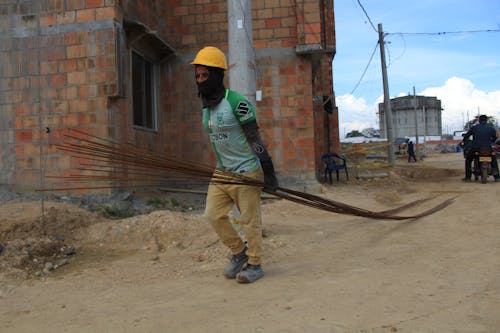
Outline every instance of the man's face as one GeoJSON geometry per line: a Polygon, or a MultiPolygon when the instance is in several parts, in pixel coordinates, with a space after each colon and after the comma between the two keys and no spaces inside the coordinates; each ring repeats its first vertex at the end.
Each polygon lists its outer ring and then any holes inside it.
{"type": "Polygon", "coordinates": [[[207,67],[203,66],[196,66],[195,70],[195,74],[196,82],[199,84],[207,80],[209,76],[209,71],[207,67]]]}

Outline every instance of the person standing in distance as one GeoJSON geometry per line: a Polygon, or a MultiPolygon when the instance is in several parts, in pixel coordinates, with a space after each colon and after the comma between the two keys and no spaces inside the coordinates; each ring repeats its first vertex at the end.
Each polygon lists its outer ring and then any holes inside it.
{"type": "MultiPolygon", "coordinates": [[[[254,106],[244,97],[237,92],[225,88],[223,81],[227,63],[224,53],[216,47],[208,46],[200,50],[191,63],[195,66],[195,76],[199,96],[202,102],[202,120],[203,126],[209,137],[217,162],[218,169],[234,172],[260,181],[264,180],[266,190],[276,191],[278,184],[272,160],[260,138],[254,106]]],[[[262,224],[260,212],[260,196],[263,188],[246,185],[224,184],[211,182],[208,188],[206,201],[205,216],[209,221],[221,241],[231,252],[230,261],[224,270],[225,278],[235,279],[240,283],[252,283],[265,275],[261,266],[262,246],[262,224]],[[228,215],[234,204],[241,214],[241,225],[246,238],[247,244],[233,227],[228,215]]]]}
{"type": "Polygon", "coordinates": [[[409,164],[412,158],[416,163],[417,161],[415,154],[414,145],[412,141],[410,140],[408,143],[407,151],[408,155],[408,162],[409,164]]]}

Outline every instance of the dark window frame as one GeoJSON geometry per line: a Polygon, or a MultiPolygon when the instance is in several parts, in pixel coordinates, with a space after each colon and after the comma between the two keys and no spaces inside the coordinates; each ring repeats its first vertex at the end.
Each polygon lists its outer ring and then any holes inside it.
{"type": "Polygon", "coordinates": [[[131,57],[131,76],[133,123],[134,127],[144,129],[156,131],[157,129],[158,104],[157,99],[157,82],[158,78],[157,73],[157,64],[151,60],[138,50],[132,48],[131,57]]]}

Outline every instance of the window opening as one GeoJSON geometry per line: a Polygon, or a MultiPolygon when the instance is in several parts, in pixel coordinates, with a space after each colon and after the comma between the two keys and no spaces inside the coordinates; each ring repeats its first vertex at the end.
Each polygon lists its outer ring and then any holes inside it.
{"type": "Polygon", "coordinates": [[[134,125],[150,129],[156,129],[156,109],[155,78],[155,65],[150,61],[135,51],[132,51],[132,68],[133,110],[133,117],[134,125]]]}

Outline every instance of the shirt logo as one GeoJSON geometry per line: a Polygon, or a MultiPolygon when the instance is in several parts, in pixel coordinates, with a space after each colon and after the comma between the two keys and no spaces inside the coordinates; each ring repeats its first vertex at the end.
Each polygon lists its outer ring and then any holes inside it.
{"type": "Polygon", "coordinates": [[[236,107],[236,110],[240,120],[241,121],[247,120],[253,116],[249,106],[247,102],[241,101],[240,101],[236,107]]]}
{"type": "Polygon", "coordinates": [[[229,138],[229,137],[228,133],[224,132],[220,133],[213,133],[209,134],[211,142],[223,142],[228,140],[229,138]]]}
{"type": "Polygon", "coordinates": [[[264,152],[264,148],[260,143],[259,145],[258,143],[253,145],[253,148],[258,155],[262,154],[264,152]]]}

